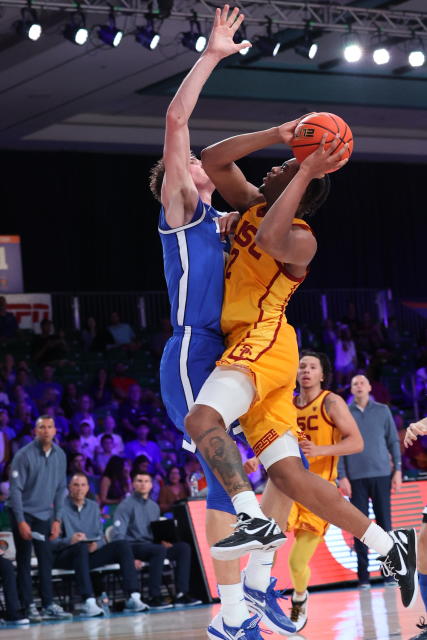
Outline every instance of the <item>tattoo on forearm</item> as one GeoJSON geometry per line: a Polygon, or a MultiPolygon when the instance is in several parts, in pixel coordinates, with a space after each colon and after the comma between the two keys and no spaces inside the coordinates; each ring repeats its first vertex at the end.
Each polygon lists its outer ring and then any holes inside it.
{"type": "Polygon", "coordinates": [[[196,441],[196,443],[209,466],[219,479],[228,493],[232,496],[235,494],[244,490],[252,490],[250,483],[244,470],[239,451],[232,438],[219,427],[215,427],[203,432],[196,441]],[[216,431],[218,435],[212,435],[208,439],[206,436],[216,431]]]}

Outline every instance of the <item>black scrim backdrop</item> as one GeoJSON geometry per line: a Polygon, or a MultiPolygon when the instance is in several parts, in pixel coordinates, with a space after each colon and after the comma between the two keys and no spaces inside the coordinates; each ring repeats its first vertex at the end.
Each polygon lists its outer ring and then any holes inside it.
{"type": "MultiPolygon", "coordinates": [[[[27,291],[155,290],[164,288],[160,246],[156,229],[158,206],[148,190],[148,171],[156,157],[65,152],[19,152],[5,151],[0,154],[2,170],[0,234],[20,234],[22,238],[25,286],[27,291]]],[[[391,287],[402,296],[423,298],[427,295],[427,207],[426,202],[427,164],[382,164],[353,162],[334,176],[330,200],[311,221],[319,241],[319,249],[305,286],[312,288],[361,287],[391,287]]],[[[257,184],[273,163],[265,159],[252,158],[241,163],[249,178],[257,184]]]]}

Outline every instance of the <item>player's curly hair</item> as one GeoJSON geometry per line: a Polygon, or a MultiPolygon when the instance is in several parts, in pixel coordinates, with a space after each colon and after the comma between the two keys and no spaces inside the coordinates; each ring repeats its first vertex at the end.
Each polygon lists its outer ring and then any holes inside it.
{"type": "Polygon", "coordinates": [[[313,179],[308,186],[298,208],[297,216],[302,217],[310,217],[324,204],[330,193],[330,177],[326,174],[323,178],[317,179],[313,179]]]}
{"type": "Polygon", "coordinates": [[[165,171],[165,167],[163,157],[156,162],[150,170],[149,177],[149,186],[152,193],[154,197],[157,201],[161,202],[161,190],[165,171]]]}
{"type": "Polygon", "coordinates": [[[314,357],[318,359],[321,365],[322,370],[324,379],[322,382],[321,387],[324,389],[328,389],[331,383],[332,379],[332,367],[331,362],[329,358],[325,353],[308,350],[303,350],[300,354],[300,361],[304,356],[309,356],[314,357]]]}

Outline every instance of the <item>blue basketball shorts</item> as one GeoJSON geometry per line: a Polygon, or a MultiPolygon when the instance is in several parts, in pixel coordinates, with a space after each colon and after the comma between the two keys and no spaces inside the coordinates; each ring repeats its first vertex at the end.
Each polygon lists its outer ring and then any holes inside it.
{"type": "Polygon", "coordinates": [[[224,350],[222,337],[212,332],[184,326],[182,331],[176,330],[165,346],[160,366],[161,395],[169,417],[179,430],[183,432],[183,446],[186,450],[196,453],[205,474],[208,489],[207,500],[207,508],[234,514],[235,510],[230,498],[209,467],[195,447],[184,428],[184,419],[194,402],[202,386],[210,374],[215,368],[215,363],[221,356],[224,350]]]}

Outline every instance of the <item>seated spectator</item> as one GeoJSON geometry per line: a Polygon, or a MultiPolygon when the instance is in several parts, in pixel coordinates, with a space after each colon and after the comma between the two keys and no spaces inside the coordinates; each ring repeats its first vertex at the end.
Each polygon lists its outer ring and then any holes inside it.
{"type": "Polygon", "coordinates": [[[68,436],[70,431],[69,422],[64,416],[61,408],[56,406],[52,404],[48,404],[44,407],[42,407],[42,414],[50,416],[51,418],[55,420],[56,430],[57,431],[56,438],[57,442],[62,444],[68,436]]]}
{"type": "Polygon", "coordinates": [[[118,563],[120,567],[123,589],[126,594],[125,610],[135,612],[147,610],[148,606],[142,601],[138,586],[138,579],[135,567],[133,554],[129,543],[123,540],[116,540],[109,543],[105,543],[102,527],[100,510],[96,502],[88,499],[89,485],[87,477],[82,473],[75,473],[69,483],[69,494],[65,500],[63,510],[60,537],[52,543],[54,550],[54,568],[74,569],[77,588],[83,601],[83,614],[90,617],[98,616],[103,614],[103,610],[97,605],[91,578],[90,570],[108,564],[118,563]]]}
{"type": "MultiPolygon", "coordinates": [[[[144,454],[137,456],[133,462],[131,470],[131,477],[138,473],[149,474],[150,460],[144,454]]],[[[150,498],[156,502],[158,502],[161,488],[163,486],[164,482],[163,476],[159,474],[154,475],[156,476],[152,476],[152,489],[150,494],[150,498]]]]}
{"type": "Polygon", "coordinates": [[[337,390],[341,391],[350,384],[351,379],[356,369],[357,363],[357,358],[355,345],[348,328],[346,327],[341,327],[335,343],[335,366],[337,390]]]}
{"type": "Polygon", "coordinates": [[[94,381],[90,389],[90,395],[94,400],[94,404],[97,408],[101,407],[105,407],[111,404],[113,394],[112,389],[107,370],[104,368],[100,368],[97,373],[94,381]]]}
{"type": "Polygon", "coordinates": [[[10,390],[15,385],[17,373],[16,374],[15,359],[11,353],[7,353],[5,356],[0,368],[0,375],[6,386],[6,389],[10,390]]]}
{"type": "Polygon", "coordinates": [[[125,453],[126,457],[133,461],[139,455],[144,454],[150,461],[150,473],[152,474],[156,472],[162,473],[161,461],[162,461],[161,451],[158,445],[147,438],[150,432],[150,428],[148,420],[142,417],[136,429],[136,439],[125,444],[125,453]]]}
{"type": "Polygon", "coordinates": [[[11,401],[12,414],[16,418],[18,405],[24,404],[30,409],[31,416],[34,421],[36,420],[40,413],[38,409],[36,404],[26,389],[22,385],[17,384],[12,391],[11,401]]]}
{"type": "Polygon", "coordinates": [[[172,328],[169,317],[164,317],[160,319],[160,330],[152,335],[150,341],[150,350],[153,355],[160,361],[164,348],[168,340],[172,334],[172,328]]]}
{"type": "Polygon", "coordinates": [[[47,319],[43,319],[40,324],[41,332],[39,335],[35,335],[33,339],[32,352],[32,359],[38,364],[56,363],[63,360],[68,355],[68,348],[63,335],[55,334],[53,332],[53,325],[51,321],[47,319]]]}
{"type": "Polygon", "coordinates": [[[106,415],[103,421],[103,428],[102,432],[98,437],[98,450],[101,445],[101,440],[104,435],[110,435],[113,439],[113,447],[112,454],[120,456],[124,453],[124,446],[122,438],[119,434],[115,433],[116,423],[115,418],[111,415],[106,415]]]}
{"type": "Polygon", "coordinates": [[[72,418],[72,428],[74,432],[80,434],[80,426],[83,421],[89,423],[93,434],[95,431],[95,420],[92,411],[92,401],[91,397],[87,394],[83,394],[79,399],[78,406],[78,410],[72,418]]]}
{"type": "Polygon", "coordinates": [[[10,399],[8,394],[5,389],[5,385],[4,381],[0,379],[0,407],[4,408],[8,408],[10,404],[10,399]]]}
{"type": "Polygon", "coordinates": [[[86,420],[82,420],[79,426],[80,438],[80,451],[88,458],[93,459],[96,449],[98,445],[98,441],[97,436],[93,435],[93,431],[92,424],[86,420]]]}
{"type": "Polygon", "coordinates": [[[169,512],[175,503],[186,499],[189,497],[190,493],[188,486],[185,481],[185,479],[179,467],[173,465],[169,470],[167,476],[167,484],[161,488],[159,498],[160,509],[161,513],[169,512]]]}
{"type": "Polygon", "coordinates": [[[0,342],[4,342],[8,340],[16,337],[18,326],[16,318],[12,313],[7,311],[7,305],[5,296],[0,296],[0,342]]]}
{"type": "Polygon", "coordinates": [[[4,595],[6,612],[5,621],[6,623],[16,625],[25,625],[30,623],[29,619],[24,617],[22,613],[22,608],[18,596],[15,569],[11,561],[3,557],[4,550],[0,549],[0,577],[4,595]]]}
{"type": "Polygon", "coordinates": [[[10,472],[11,461],[6,464],[0,476],[0,502],[5,503],[8,499],[10,495],[10,480],[9,476],[10,472]]]}
{"type": "Polygon", "coordinates": [[[136,433],[136,429],[142,418],[146,418],[146,412],[142,406],[142,391],[139,384],[134,384],[129,387],[127,398],[121,405],[119,411],[119,424],[121,429],[125,436],[134,437],[136,433]]]}
{"type": "Polygon", "coordinates": [[[129,389],[132,385],[138,384],[136,379],[130,377],[125,374],[128,368],[127,364],[122,362],[118,362],[115,367],[114,375],[111,380],[111,384],[113,391],[117,398],[121,400],[126,399],[128,395],[129,389]]]}
{"type": "Polygon", "coordinates": [[[97,474],[102,475],[109,461],[113,455],[114,441],[112,435],[108,434],[101,435],[100,446],[97,446],[95,453],[94,459],[95,469],[97,474]]]}
{"type": "Polygon", "coordinates": [[[108,345],[114,344],[114,339],[111,333],[105,329],[99,329],[94,317],[89,317],[86,322],[85,326],[82,331],[82,340],[85,351],[98,352],[104,352],[108,345]]]}
{"type": "Polygon", "coordinates": [[[51,399],[53,398],[51,394],[49,399],[47,396],[47,392],[53,394],[54,403],[58,405],[61,403],[63,391],[62,385],[58,382],[54,380],[54,376],[55,370],[53,366],[46,364],[48,365],[43,366],[41,381],[34,386],[32,390],[32,396],[34,400],[39,408],[51,399]]]}
{"type": "Polygon", "coordinates": [[[0,474],[9,462],[11,458],[11,448],[10,439],[5,431],[0,426],[0,474]]]}
{"type": "Polygon", "coordinates": [[[117,456],[112,456],[109,461],[100,482],[100,500],[101,506],[118,504],[131,492],[132,488],[130,473],[131,465],[129,461],[117,456]]]}
{"type": "Polygon", "coordinates": [[[32,420],[31,420],[24,424],[24,425],[18,436],[11,441],[12,457],[14,457],[18,450],[19,450],[34,440],[34,424],[32,420]]]}
{"type": "Polygon", "coordinates": [[[92,500],[97,501],[98,486],[97,479],[95,476],[92,461],[86,457],[83,453],[75,452],[76,453],[69,454],[67,468],[67,480],[68,483],[75,474],[82,473],[87,477],[89,483],[90,491],[87,497],[92,500]]]}
{"type": "Polygon", "coordinates": [[[16,432],[10,425],[10,418],[7,409],[0,407],[0,431],[6,435],[9,441],[13,440],[16,436],[16,432]]]}
{"type": "Polygon", "coordinates": [[[108,327],[108,332],[112,335],[114,342],[115,346],[127,347],[131,347],[135,344],[134,342],[135,338],[135,334],[133,330],[128,323],[121,322],[119,314],[115,311],[111,315],[110,322],[112,323],[108,327]]]}
{"type": "Polygon", "coordinates": [[[149,562],[149,588],[150,598],[148,603],[152,609],[164,609],[172,606],[161,595],[161,585],[163,564],[165,558],[174,560],[176,568],[175,572],[176,586],[175,606],[189,606],[201,604],[200,600],[195,599],[189,595],[189,586],[191,559],[191,548],[187,542],[172,543],[164,541],[158,544],[153,542],[153,535],[150,524],[160,518],[160,507],[149,497],[152,487],[152,482],[150,474],[137,474],[132,479],[133,493],[120,504],[115,511],[114,521],[113,540],[126,540],[131,543],[134,557],[139,560],[149,562]]]}
{"type": "Polygon", "coordinates": [[[65,386],[64,392],[61,404],[64,414],[66,418],[71,419],[78,410],[79,402],[77,385],[73,382],[68,382],[65,386]]]}

